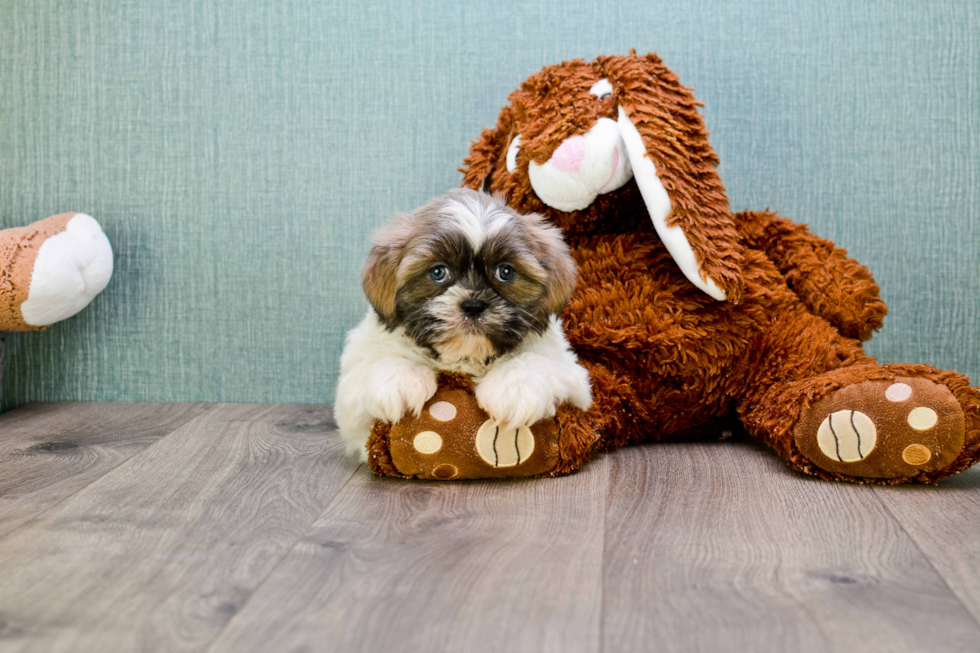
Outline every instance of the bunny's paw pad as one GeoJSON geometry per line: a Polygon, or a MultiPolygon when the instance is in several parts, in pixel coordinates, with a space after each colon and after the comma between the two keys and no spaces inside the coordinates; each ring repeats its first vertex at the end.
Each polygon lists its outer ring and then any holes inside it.
{"type": "Polygon", "coordinates": [[[965,416],[961,405],[945,385],[921,378],[900,377],[893,380],[870,380],[843,387],[824,396],[803,415],[795,428],[795,442],[800,451],[815,465],[826,471],[857,477],[874,478],[894,478],[915,476],[921,472],[935,472],[952,463],[963,450],[965,433],[965,416]]]}

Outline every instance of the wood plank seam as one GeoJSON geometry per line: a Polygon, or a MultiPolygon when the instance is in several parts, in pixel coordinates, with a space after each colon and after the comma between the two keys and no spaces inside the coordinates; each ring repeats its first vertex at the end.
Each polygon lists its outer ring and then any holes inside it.
{"type": "Polygon", "coordinates": [[[189,420],[169,434],[159,448],[148,447],[41,520],[0,544],[4,580],[0,603],[5,622],[0,629],[0,651],[18,647],[50,651],[99,650],[202,650],[276,564],[331,501],[354,472],[346,460],[328,406],[231,405],[217,405],[202,421],[189,420]]]}
{"type": "Polygon", "coordinates": [[[249,596],[244,600],[235,613],[214,635],[211,639],[201,650],[210,651],[214,644],[249,604],[258,591],[263,587],[271,576],[275,573],[297,545],[302,540],[318,521],[330,508],[342,494],[344,490],[365,463],[361,463],[352,469],[351,473],[323,508],[296,539],[264,577],[253,589],[249,596]]]}
{"type": "MultiPolygon", "coordinates": [[[[17,526],[9,532],[0,535],[0,540],[5,538],[18,531],[24,527],[34,523],[50,511],[89,487],[131,460],[135,456],[139,455],[143,451],[134,451],[130,456],[120,461],[115,465],[105,470],[102,474],[76,489],[34,515],[32,518],[17,526]]],[[[207,406],[202,413],[193,417],[182,423],[176,425],[167,433],[161,436],[152,444],[147,449],[157,445],[162,440],[170,436],[174,431],[185,426],[192,424],[198,419],[208,413],[212,408],[213,404],[207,406]]]]}
{"type": "Polygon", "coordinates": [[[964,601],[960,594],[948,581],[944,573],[935,565],[931,556],[922,547],[917,538],[905,525],[903,521],[881,497],[876,493],[871,493],[874,498],[885,510],[906,535],[909,540],[915,547],[947,588],[952,596],[961,604],[976,624],[980,627],[980,616],[974,613],[969,603],[964,601]]]}
{"type": "Polygon", "coordinates": [[[612,469],[613,463],[610,459],[616,452],[600,453],[600,457],[606,460],[607,470],[605,481],[606,485],[606,498],[602,526],[602,539],[600,563],[601,567],[600,573],[599,596],[598,645],[597,649],[598,653],[604,653],[605,647],[606,603],[606,591],[605,582],[606,574],[608,533],[610,506],[613,499],[613,494],[611,485],[613,476],[612,469]]]}
{"type": "Polygon", "coordinates": [[[381,651],[385,650],[478,651],[598,651],[599,589],[601,585],[600,551],[609,467],[602,458],[573,476],[550,480],[466,481],[460,483],[414,482],[375,478],[362,467],[274,574],[209,649],[209,653],[253,651],[381,651]]]}
{"type": "Polygon", "coordinates": [[[950,582],[941,576],[894,513],[867,499],[866,488],[801,478],[772,457],[760,455],[758,444],[746,441],[716,446],[710,443],[681,443],[619,450],[610,475],[610,491],[605,529],[603,651],[637,651],[655,641],[659,650],[974,650],[979,630],[961,595],[950,592],[950,582]]]}
{"type": "Polygon", "coordinates": [[[193,423],[213,409],[216,404],[208,404],[204,402],[190,402],[203,406],[202,412],[174,426],[166,433],[159,436],[155,442],[142,450],[134,451],[128,456],[89,481],[59,499],[35,514],[30,518],[6,532],[0,534],[0,540],[3,540],[22,529],[35,523],[53,509],[58,507],[67,500],[72,498],[124,465],[147,449],[156,445],[162,440],[170,436],[177,430],[193,423]]]}

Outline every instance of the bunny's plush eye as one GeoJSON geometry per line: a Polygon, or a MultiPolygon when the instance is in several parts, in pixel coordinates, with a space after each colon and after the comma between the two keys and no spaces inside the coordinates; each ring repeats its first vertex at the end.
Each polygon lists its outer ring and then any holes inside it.
{"type": "Polygon", "coordinates": [[[509,173],[513,173],[517,167],[517,163],[516,158],[519,151],[520,140],[521,136],[517,133],[512,139],[507,152],[506,159],[506,168],[509,173]]]}
{"type": "Polygon", "coordinates": [[[613,89],[610,83],[607,79],[601,79],[592,86],[589,91],[593,95],[597,96],[599,100],[604,100],[611,97],[613,89]]]}

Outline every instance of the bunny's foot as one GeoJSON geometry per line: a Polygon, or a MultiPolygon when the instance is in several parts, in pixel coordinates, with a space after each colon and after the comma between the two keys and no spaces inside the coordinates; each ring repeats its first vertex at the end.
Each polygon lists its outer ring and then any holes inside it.
{"type": "Polygon", "coordinates": [[[469,380],[462,376],[445,374],[440,377],[439,390],[426,404],[418,417],[407,415],[393,425],[376,421],[368,442],[368,462],[377,475],[439,480],[451,480],[561,475],[574,471],[591,457],[597,438],[589,427],[585,413],[566,405],[560,406],[555,418],[544,419],[528,427],[503,427],[492,420],[478,405],[469,380]]]}
{"type": "Polygon", "coordinates": [[[98,223],[88,215],[69,213],[50,217],[27,226],[0,231],[0,330],[9,331],[37,330],[74,315],[87,306],[107,285],[113,269],[113,255],[109,242],[98,223]]]}
{"type": "Polygon", "coordinates": [[[846,386],[823,397],[802,417],[795,430],[795,441],[801,452],[815,464],[827,471],[847,475],[876,478],[912,477],[922,473],[936,473],[954,461],[963,450],[965,434],[965,412],[946,385],[922,378],[898,377],[893,380],[871,380],[846,386]]]}
{"type": "Polygon", "coordinates": [[[805,459],[804,470],[845,480],[891,483],[914,481],[933,483],[972,465],[980,454],[980,392],[968,386],[962,376],[922,366],[896,366],[901,372],[881,378],[891,365],[884,368],[868,368],[870,378],[837,387],[817,398],[804,409],[791,432],[796,450],[805,459]]]}

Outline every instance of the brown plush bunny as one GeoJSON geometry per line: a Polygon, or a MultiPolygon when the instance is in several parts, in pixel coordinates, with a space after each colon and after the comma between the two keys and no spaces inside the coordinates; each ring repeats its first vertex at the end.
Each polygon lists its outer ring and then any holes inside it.
{"type": "MultiPolygon", "coordinates": [[[[831,242],[817,238],[804,227],[767,212],[731,213],[695,97],[656,56],[631,54],[551,65],[525,81],[509,98],[495,129],[485,129],[464,163],[464,185],[502,194],[513,209],[542,213],[565,231],[580,269],[580,284],[562,316],[569,341],[593,377],[594,405],[586,414],[559,412],[556,464],[539,474],[570,472],[595,452],[632,443],[715,433],[736,419],[797,470],[830,479],[891,484],[913,481],[930,483],[971,466],[980,456],[980,394],[962,375],[923,365],[878,365],[860,346],[881,324],[886,308],[868,271],[831,242]]],[[[393,427],[379,426],[372,441],[372,465],[379,474],[425,476],[400,470],[389,443],[419,431],[417,424],[404,420],[393,427]]],[[[472,458],[473,428],[462,424],[450,436],[472,458]]],[[[528,475],[517,464],[508,475],[528,475]]]]}

